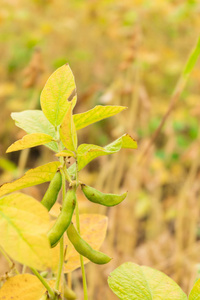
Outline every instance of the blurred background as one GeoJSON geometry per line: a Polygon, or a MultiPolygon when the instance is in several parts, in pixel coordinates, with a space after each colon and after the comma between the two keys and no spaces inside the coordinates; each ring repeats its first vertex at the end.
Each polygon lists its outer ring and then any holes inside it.
{"type": "MultiPolygon", "coordinates": [[[[86,111],[97,105],[126,105],[129,109],[116,116],[88,127],[79,132],[79,142],[97,144],[103,146],[127,132],[138,141],[138,150],[123,150],[111,157],[102,157],[89,164],[80,174],[80,179],[104,192],[117,193],[129,190],[128,199],[116,207],[110,208],[103,208],[89,202],[80,194],[79,198],[81,211],[105,214],[109,216],[109,223],[107,237],[101,249],[114,258],[107,266],[97,266],[89,263],[86,267],[90,299],[101,300],[117,299],[109,289],[107,283],[108,274],[123,262],[129,261],[157,268],[170,276],[188,293],[199,274],[200,250],[200,226],[199,219],[200,197],[200,162],[199,158],[200,134],[199,127],[200,107],[199,103],[200,91],[200,60],[196,65],[184,90],[171,111],[162,129],[150,147],[148,145],[168,109],[174,89],[190,53],[198,38],[200,25],[200,2],[196,0],[180,1],[176,0],[98,0],[70,0],[0,0],[0,120],[0,184],[16,179],[29,168],[55,160],[53,153],[45,147],[34,148],[29,151],[16,152],[6,155],[5,152],[9,145],[24,135],[23,131],[15,126],[10,113],[30,109],[40,109],[39,97],[46,80],[55,69],[68,62],[75,76],[77,86],[78,100],[75,113],[86,111]]],[[[79,269],[72,273],[73,286],[78,295],[78,299],[82,299],[81,273],[79,269]]],[[[25,190],[40,201],[48,185],[41,185],[25,190]]],[[[0,258],[0,276],[6,271],[6,262],[0,258]]]]}

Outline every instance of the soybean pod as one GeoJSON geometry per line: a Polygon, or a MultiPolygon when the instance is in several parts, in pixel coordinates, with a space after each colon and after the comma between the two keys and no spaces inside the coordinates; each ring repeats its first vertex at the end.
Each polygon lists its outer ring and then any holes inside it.
{"type": "Polygon", "coordinates": [[[127,194],[127,192],[123,193],[122,195],[112,194],[106,194],[99,191],[94,188],[84,184],[81,184],[81,187],[84,194],[89,201],[106,206],[111,207],[109,206],[114,206],[120,203],[126,198],[127,194]]]}
{"type": "Polygon", "coordinates": [[[54,176],[50,183],[48,188],[41,202],[47,209],[49,211],[55,203],[57,199],[59,191],[60,191],[62,183],[62,178],[60,172],[57,172],[54,176]]]}
{"type": "Polygon", "coordinates": [[[61,212],[58,217],[56,221],[53,226],[48,233],[48,237],[50,241],[51,247],[55,247],[64,233],[67,229],[70,224],[72,217],[76,204],[76,194],[74,190],[75,189],[69,188],[64,198],[61,212]]]}
{"type": "Polygon", "coordinates": [[[71,242],[78,253],[87,258],[94,263],[99,264],[105,264],[109,262],[110,262],[111,258],[105,254],[99,251],[95,250],[84,240],[82,238],[77,231],[72,222],[67,229],[67,234],[70,241],[71,242]]]}

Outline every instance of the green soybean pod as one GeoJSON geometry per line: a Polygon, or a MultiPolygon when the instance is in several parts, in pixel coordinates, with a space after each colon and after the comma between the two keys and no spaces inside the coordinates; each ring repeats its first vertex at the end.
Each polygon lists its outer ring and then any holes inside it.
{"type": "Polygon", "coordinates": [[[60,191],[62,184],[62,177],[60,173],[61,172],[57,172],[54,176],[50,183],[48,188],[41,202],[47,209],[49,211],[55,203],[57,199],[59,191],[60,191]]]}
{"type": "Polygon", "coordinates": [[[81,187],[84,194],[89,201],[100,204],[106,206],[111,207],[109,206],[114,206],[120,203],[126,198],[127,194],[127,192],[123,193],[122,195],[112,194],[106,194],[99,191],[94,188],[84,184],[81,184],[81,187]]]}
{"type": "Polygon", "coordinates": [[[95,250],[84,240],[82,238],[77,231],[74,226],[72,222],[67,229],[67,234],[70,241],[71,242],[78,253],[87,258],[94,263],[99,264],[105,264],[109,262],[110,262],[111,258],[105,254],[99,251],[95,250]]]}
{"type": "Polygon", "coordinates": [[[71,188],[69,188],[64,198],[61,212],[58,217],[56,221],[53,226],[48,233],[48,237],[50,241],[51,247],[55,247],[64,233],[67,229],[70,224],[73,214],[76,204],[76,195],[75,191],[71,188]]]}

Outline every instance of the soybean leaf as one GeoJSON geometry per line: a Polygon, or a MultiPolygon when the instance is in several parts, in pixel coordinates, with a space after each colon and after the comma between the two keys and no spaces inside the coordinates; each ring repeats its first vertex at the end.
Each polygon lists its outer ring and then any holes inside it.
{"type": "Polygon", "coordinates": [[[76,151],[77,145],[77,137],[76,130],[73,119],[72,112],[72,102],[71,102],[65,116],[63,121],[60,127],[60,131],[59,129],[60,135],[61,141],[62,141],[64,146],[69,150],[74,151],[76,151]]]}
{"type": "MultiPolygon", "coordinates": [[[[93,249],[98,250],[102,244],[105,238],[107,227],[108,220],[106,216],[97,214],[80,214],[80,221],[81,235],[84,240],[90,244],[93,249]]],[[[64,242],[67,247],[67,253],[65,259],[64,272],[67,273],[71,272],[76,269],[80,267],[80,254],[76,252],[76,251],[69,241],[66,233],[64,236],[64,242]]],[[[59,260],[59,245],[57,245],[54,249],[52,249],[53,253],[52,256],[55,261],[54,265],[57,265],[59,260]]],[[[85,264],[89,262],[90,262],[87,258],[83,257],[84,263],[85,264]]],[[[74,216],[73,221],[76,225],[76,221],[74,216]]]]}
{"type": "MultiPolygon", "coordinates": [[[[45,115],[52,125],[53,124],[55,127],[61,124],[69,107],[71,99],[70,98],[75,92],[76,88],[73,74],[68,64],[66,64],[59,68],[51,75],[47,81],[41,94],[41,104],[42,110],[45,115]]],[[[75,101],[74,104],[75,106],[75,101]]]]}
{"type": "MultiPolygon", "coordinates": [[[[0,292],[0,300],[12,300],[10,299],[17,300],[38,300],[47,299],[45,298],[40,298],[45,294],[46,290],[46,289],[36,276],[29,274],[20,274],[13,277],[7,279],[3,286],[1,287],[0,292]]],[[[53,288],[55,285],[55,280],[48,280],[48,284],[53,288]]]]}
{"type": "MultiPolygon", "coordinates": [[[[57,137],[55,129],[55,127],[50,123],[41,110],[27,110],[25,111],[12,113],[11,116],[14,121],[15,119],[15,125],[24,130],[25,132],[29,134],[34,133],[44,133],[50,135],[54,139],[58,138],[57,137]]],[[[56,152],[58,152],[58,146],[56,142],[51,142],[45,145],[47,147],[56,152]]]]}
{"type": "Polygon", "coordinates": [[[56,161],[55,162],[51,162],[41,166],[31,169],[25,173],[25,175],[13,182],[3,184],[0,188],[0,197],[9,193],[28,187],[40,184],[49,181],[51,181],[57,171],[58,167],[60,164],[60,162],[56,161]]]}
{"type": "Polygon", "coordinates": [[[126,134],[125,134],[110,144],[104,147],[96,146],[98,145],[86,144],[82,144],[79,146],[77,151],[78,165],[79,170],[80,170],[91,161],[97,157],[112,154],[118,152],[120,149],[125,148],[136,149],[137,147],[137,143],[130,135],[126,134]]]}
{"type": "Polygon", "coordinates": [[[75,125],[77,130],[81,129],[89,125],[99,121],[117,114],[127,108],[128,107],[120,106],[103,106],[99,105],[97,106],[96,106],[92,109],[83,113],[77,114],[76,114],[73,116],[75,125]]]}
{"type": "Polygon", "coordinates": [[[197,281],[193,287],[189,295],[189,298],[187,299],[192,300],[198,300],[200,296],[200,279],[198,280],[197,281]]]}
{"type": "Polygon", "coordinates": [[[47,237],[47,233],[50,225],[49,214],[43,205],[33,198],[25,194],[19,193],[13,193],[15,194],[8,195],[0,199],[0,244],[12,259],[26,265],[43,271],[51,265],[51,254],[49,242],[47,237]]]}
{"type": "Polygon", "coordinates": [[[0,300],[20,299],[27,300],[39,300],[45,292],[45,288],[43,285],[36,276],[29,274],[22,274],[9,278],[8,279],[1,288],[0,291],[0,300]]]}
{"type": "Polygon", "coordinates": [[[123,264],[113,271],[110,275],[108,279],[108,283],[113,292],[122,300],[138,300],[142,299],[151,300],[163,299],[168,300],[186,300],[187,298],[186,294],[182,290],[170,277],[161,272],[146,266],[141,266],[130,262],[128,262],[123,264]]]}
{"type": "Polygon", "coordinates": [[[37,146],[46,144],[52,141],[52,137],[49,135],[41,133],[32,133],[34,134],[30,134],[26,135],[21,139],[15,142],[7,149],[6,153],[12,152],[15,151],[22,150],[27,148],[31,148],[37,146]]]}

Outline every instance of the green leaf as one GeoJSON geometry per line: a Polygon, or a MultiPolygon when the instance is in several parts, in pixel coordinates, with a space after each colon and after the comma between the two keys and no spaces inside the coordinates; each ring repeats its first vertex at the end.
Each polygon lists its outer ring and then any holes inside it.
{"type": "MultiPolygon", "coordinates": [[[[49,135],[54,139],[58,138],[57,137],[55,129],[55,127],[50,123],[41,110],[27,110],[25,111],[12,113],[11,116],[14,121],[15,119],[15,125],[24,130],[25,132],[29,134],[36,133],[44,133],[49,135]]],[[[58,152],[58,146],[56,142],[51,142],[45,145],[47,147],[56,152],[58,152]]]]}
{"type": "Polygon", "coordinates": [[[136,149],[137,147],[137,143],[130,135],[126,134],[124,134],[124,135],[105,147],[101,147],[96,145],[88,144],[81,144],[78,148],[77,152],[78,166],[79,171],[86,165],[91,161],[97,157],[112,154],[118,152],[121,148],[125,148],[136,149]]]}
{"type": "Polygon", "coordinates": [[[148,300],[155,300],[159,299],[168,300],[187,300],[187,296],[181,289],[173,280],[163,273],[149,267],[144,266],[140,266],[130,262],[128,262],[123,264],[113,271],[110,275],[108,279],[108,283],[113,292],[122,300],[139,300],[143,299],[148,300]]]}
{"type": "Polygon", "coordinates": [[[92,109],[86,112],[78,114],[76,114],[73,116],[75,125],[77,130],[81,129],[89,125],[99,121],[117,114],[127,108],[128,107],[120,106],[103,106],[99,105],[97,106],[96,106],[92,109]]]}
{"type": "MultiPolygon", "coordinates": [[[[42,110],[47,118],[55,127],[61,124],[69,107],[70,103],[70,96],[72,96],[76,89],[74,78],[73,74],[68,64],[66,64],[59,68],[49,77],[41,94],[41,104],[42,110]]],[[[75,101],[74,104],[75,106],[75,101]]]]}
{"type": "Polygon", "coordinates": [[[62,142],[67,149],[75,152],[77,147],[77,137],[76,130],[73,119],[72,112],[72,104],[71,102],[67,111],[62,124],[61,124],[59,132],[60,132],[60,137],[62,142]]]}
{"type": "Polygon", "coordinates": [[[189,298],[187,299],[192,300],[196,300],[200,299],[200,278],[194,285],[189,295],[189,298]]]}
{"type": "Polygon", "coordinates": [[[51,181],[57,171],[58,168],[60,164],[60,162],[56,161],[55,162],[51,162],[47,164],[31,169],[25,173],[25,175],[13,182],[3,184],[0,188],[0,197],[9,193],[28,187],[40,184],[49,181],[51,181]]]}
{"type": "Polygon", "coordinates": [[[6,153],[7,153],[24,149],[29,148],[31,148],[39,145],[43,145],[49,143],[51,140],[52,142],[52,137],[46,134],[40,133],[32,133],[34,134],[29,134],[24,136],[22,139],[15,142],[7,149],[6,153]]]}
{"type": "Polygon", "coordinates": [[[183,72],[183,76],[184,74],[185,76],[190,74],[194,67],[199,57],[200,53],[200,38],[199,38],[196,45],[194,49],[190,55],[183,72]]]}
{"type": "Polygon", "coordinates": [[[4,197],[0,199],[0,244],[12,259],[26,265],[40,270],[44,270],[51,265],[51,252],[47,234],[50,224],[49,215],[46,209],[35,199],[27,195],[20,193],[16,193],[4,197]]]}

